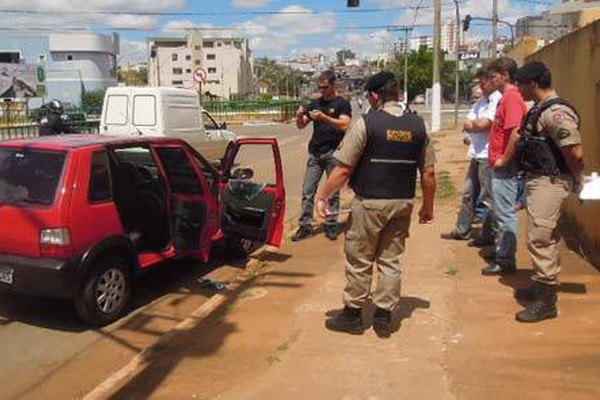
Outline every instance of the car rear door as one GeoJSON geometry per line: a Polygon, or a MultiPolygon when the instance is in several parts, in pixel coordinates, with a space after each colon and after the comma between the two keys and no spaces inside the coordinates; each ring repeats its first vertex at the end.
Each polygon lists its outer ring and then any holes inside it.
{"type": "Polygon", "coordinates": [[[209,258],[213,237],[219,228],[218,214],[219,214],[216,197],[211,193],[211,189],[204,176],[201,165],[195,160],[190,148],[177,143],[153,145],[166,177],[169,189],[171,222],[172,226],[172,237],[173,243],[179,254],[198,257],[206,262],[209,258]]]}
{"type": "Polygon", "coordinates": [[[283,179],[283,171],[277,139],[273,138],[246,138],[236,140],[226,153],[222,170],[223,174],[223,182],[221,195],[222,209],[222,220],[223,230],[226,235],[235,236],[276,246],[280,245],[282,237],[285,208],[285,191],[283,179]]]}

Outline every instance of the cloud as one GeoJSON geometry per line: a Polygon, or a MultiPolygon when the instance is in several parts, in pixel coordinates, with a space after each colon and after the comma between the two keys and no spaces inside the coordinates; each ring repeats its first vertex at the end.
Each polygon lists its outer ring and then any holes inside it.
{"type": "Polygon", "coordinates": [[[235,8],[249,9],[265,7],[269,5],[271,2],[271,0],[233,0],[231,4],[235,8]]]}

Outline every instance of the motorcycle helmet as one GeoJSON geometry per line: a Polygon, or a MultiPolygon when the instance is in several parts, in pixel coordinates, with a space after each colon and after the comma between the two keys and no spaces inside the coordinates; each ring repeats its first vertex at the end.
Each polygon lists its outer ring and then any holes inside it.
{"type": "Polygon", "coordinates": [[[49,110],[54,113],[57,114],[62,114],[64,110],[62,103],[59,100],[53,99],[48,105],[49,110]]]}

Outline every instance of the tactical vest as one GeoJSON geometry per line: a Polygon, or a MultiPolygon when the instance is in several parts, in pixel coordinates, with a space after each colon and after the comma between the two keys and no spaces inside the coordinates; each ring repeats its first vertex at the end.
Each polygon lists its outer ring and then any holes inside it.
{"type": "Polygon", "coordinates": [[[372,110],[364,116],[367,133],[367,141],[365,150],[351,177],[350,185],[358,196],[368,199],[412,199],[415,195],[415,190],[418,162],[423,152],[427,137],[424,124],[420,118],[414,115],[394,116],[382,110],[372,110]]]}
{"type": "Polygon", "coordinates": [[[554,105],[559,104],[567,106],[573,110],[579,119],[579,115],[573,105],[564,99],[559,98],[555,98],[544,102],[539,108],[537,105],[531,108],[527,114],[521,126],[521,138],[516,146],[516,159],[519,170],[535,174],[549,176],[557,176],[563,174],[569,174],[570,172],[559,147],[550,137],[544,137],[538,132],[537,125],[543,111],[554,105]]]}

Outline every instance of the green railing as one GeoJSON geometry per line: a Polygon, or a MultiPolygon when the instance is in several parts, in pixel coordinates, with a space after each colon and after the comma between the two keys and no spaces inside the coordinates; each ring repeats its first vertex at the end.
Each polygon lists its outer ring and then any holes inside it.
{"type": "MultiPolygon", "coordinates": [[[[298,107],[308,102],[303,100],[288,100],[284,101],[212,101],[203,103],[203,107],[207,110],[219,121],[225,121],[229,123],[257,120],[276,121],[280,122],[287,121],[293,118],[298,107]]],[[[38,136],[40,121],[45,115],[46,111],[40,110],[22,110],[0,109],[0,140],[7,140],[34,137],[38,136]]],[[[100,120],[101,108],[91,109],[67,109],[64,114],[68,116],[67,122],[79,133],[98,133],[100,120]]]]}
{"type": "MultiPolygon", "coordinates": [[[[33,110],[27,109],[16,110],[6,109],[0,110],[0,140],[7,140],[34,137],[38,136],[39,130],[40,120],[46,115],[47,111],[38,109],[33,110]]],[[[97,108],[91,109],[67,109],[64,113],[67,123],[79,133],[98,133],[101,109],[97,108]]]]}
{"type": "Polygon", "coordinates": [[[293,118],[298,107],[303,104],[307,103],[307,101],[299,100],[271,101],[208,101],[203,102],[203,107],[219,120],[230,122],[253,120],[266,120],[283,122],[293,118]]]}

